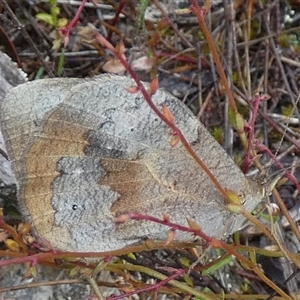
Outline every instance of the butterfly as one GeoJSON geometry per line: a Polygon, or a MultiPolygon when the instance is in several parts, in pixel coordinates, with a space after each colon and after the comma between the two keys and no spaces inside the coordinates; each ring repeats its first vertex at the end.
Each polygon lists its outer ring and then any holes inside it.
{"type": "MultiPolygon", "coordinates": [[[[101,75],[91,79],[74,79],[66,78],[46,79],[25,83],[12,89],[2,102],[0,116],[1,128],[18,187],[18,201],[24,221],[32,223],[33,233],[41,244],[50,245],[55,249],[66,251],[91,252],[111,251],[141,242],[148,238],[162,240],[167,238],[169,230],[167,226],[147,221],[130,220],[122,224],[116,224],[115,219],[119,215],[135,212],[161,218],[163,214],[167,214],[172,222],[187,226],[187,218],[192,219],[199,224],[204,233],[210,236],[227,235],[240,229],[244,221],[244,217],[240,215],[235,216],[227,210],[224,198],[204,171],[189,154],[181,143],[174,146],[170,142],[172,134],[171,129],[153,112],[144,99],[141,93],[130,93],[127,89],[135,84],[127,77],[112,75],[101,75]]],[[[261,186],[244,175],[239,168],[218,143],[185,105],[166,91],[158,90],[152,98],[158,108],[165,106],[173,113],[176,123],[195,151],[224,188],[232,190],[239,195],[246,210],[251,211],[262,199],[261,186]]],[[[177,231],[175,239],[181,241],[193,241],[193,235],[177,231]]]]}

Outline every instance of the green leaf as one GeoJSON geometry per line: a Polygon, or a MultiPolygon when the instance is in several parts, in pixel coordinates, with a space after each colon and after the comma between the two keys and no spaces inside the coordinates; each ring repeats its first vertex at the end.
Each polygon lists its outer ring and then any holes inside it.
{"type": "Polygon", "coordinates": [[[41,21],[43,21],[48,24],[54,26],[54,21],[52,15],[47,13],[38,13],[37,15],[36,13],[36,18],[41,21]]]}
{"type": "Polygon", "coordinates": [[[231,109],[233,108],[229,108],[229,114],[228,112],[229,116],[229,120],[231,125],[235,128],[236,128],[236,121],[235,112],[231,109]]]}
{"type": "Polygon", "coordinates": [[[185,266],[186,267],[190,267],[191,263],[189,259],[186,257],[180,257],[179,259],[181,264],[185,266]]]}
{"type": "Polygon", "coordinates": [[[226,206],[229,211],[233,213],[239,213],[241,212],[243,208],[239,205],[233,204],[229,204],[226,206]]]}
{"type": "Polygon", "coordinates": [[[69,21],[68,20],[67,18],[59,18],[57,23],[57,27],[60,28],[66,27],[67,26],[69,21]]]}
{"type": "MultiPolygon", "coordinates": [[[[52,49],[56,51],[61,47],[62,42],[62,38],[60,38],[53,40],[53,42],[52,49]]],[[[61,58],[62,58],[60,55],[60,59],[58,68],[58,72],[59,74],[59,70],[61,66],[60,63],[61,65],[61,58]]]]}
{"type": "Polygon", "coordinates": [[[52,6],[56,6],[57,4],[57,0],[49,0],[50,5],[52,6]]]}
{"type": "Polygon", "coordinates": [[[245,121],[242,115],[238,113],[238,115],[237,113],[235,118],[236,124],[236,128],[238,132],[244,132],[245,121]]]}
{"type": "Polygon", "coordinates": [[[193,287],[193,282],[189,276],[185,274],[184,276],[183,274],[183,278],[186,284],[189,286],[193,287]]]}
{"type": "Polygon", "coordinates": [[[60,11],[59,7],[55,6],[57,7],[52,7],[51,10],[51,14],[54,15],[58,16],[60,12],[60,11]]]}
{"type": "Polygon", "coordinates": [[[294,112],[295,109],[294,108],[292,105],[287,105],[289,106],[283,106],[282,109],[282,114],[287,117],[291,117],[294,112]]]}
{"type": "Polygon", "coordinates": [[[207,269],[202,271],[202,275],[205,276],[215,273],[217,270],[227,265],[232,261],[232,257],[230,256],[226,256],[225,258],[218,261],[216,261],[218,262],[207,269]]]}
{"type": "Polygon", "coordinates": [[[130,258],[136,260],[137,259],[134,253],[129,253],[128,256],[130,258]]]}
{"type": "Polygon", "coordinates": [[[73,277],[78,275],[79,271],[79,268],[77,267],[72,268],[74,269],[69,270],[69,276],[73,277]]]}
{"type": "Polygon", "coordinates": [[[226,193],[228,197],[229,203],[239,205],[241,205],[241,200],[237,193],[234,191],[229,189],[225,189],[226,193]]]}
{"type": "Polygon", "coordinates": [[[212,134],[214,138],[218,141],[218,143],[222,145],[224,141],[224,129],[221,127],[214,127],[212,131],[212,134]]]}
{"type": "Polygon", "coordinates": [[[92,276],[96,276],[107,266],[108,262],[102,261],[99,263],[98,264],[93,270],[92,275],[92,276]]]}

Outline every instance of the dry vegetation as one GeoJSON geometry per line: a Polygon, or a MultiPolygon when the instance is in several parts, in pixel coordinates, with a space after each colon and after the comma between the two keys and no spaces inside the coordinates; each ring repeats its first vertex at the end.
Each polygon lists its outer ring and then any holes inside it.
{"type": "MultiPolygon", "coordinates": [[[[79,7],[81,1],[0,1],[0,27],[1,47],[28,75],[29,80],[47,77],[80,77],[93,76],[105,72],[125,74],[126,70],[122,63],[95,38],[95,31],[100,32],[116,49],[116,53],[124,54],[141,80],[148,81],[158,75],[160,85],[184,101],[242,168],[248,153],[238,137],[249,139],[248,130],[244,131],[245,123],[240,128],[235,119],[238,110],[247,123],[250,119],[256,93],[272,96],[269,100],[260,102],[255,126],[249,130],[280,159],[282,166],[270,168],[271,154],[261,147],[254,148],[259,157],[268,188],[275,176],[279,174],[286,178],[283,168],[290,171],[298,178],[299,131],[300,61],[300,2],[296,0],[277,1],[212,1],[210,8],[209,3],[197,10],[178,10],[182,8],[196,7],[196,1],[181,0],[175,1],[134,1],[87,1],[84,7],[79,7]],[[219,58],[228,82],[220,75],[219,58]],[[195,17],[197,12],[204,12],[204,19],[195,17]],[[212,51],[213,44],[219,49],[218,53],[212,51]],[[79,21],[71,23],[79,12],[79,21]],[[237,111],[232,107],[231,99],[234,99],[237,111]],[[282,146],[277,150],[284,135],[282,146]],[[9,13],[6,4],[12,9],[9,13]],[[224,88],[228,84],[229,91],[224,88]]],[[[296,221],[299,216],[299,200],[297,184],[288,179],[278,181],[277,187],[282,197],[276,192],[259,207],[269,206],[269,201],[277,203],[281,210],[279,219],[275,214],[271,221],[266,221],[268,210],[264,210],[259,219],[272,229],[269,238],[254,226],[250,226],[225,244],[203,243],[196,248],[168,247],[164,249],[125,254],[103,261],[99,266],[59,258],[51,254],[37,261],[42,264],[67,270],[67,274],[77,283],[88,281],[93,290],[94,299],[122,299],[119,295],[123,293],[131,299],[299,299],[299,279],[296,273],[299,267],[300,233],[296,224],[292,224],[281,216],[289,210],[296,221]],[[137,291],[138,298],[131,297],[137,291]],[[262,274],[270,278],[269,283],[262,274]]],[[[13,252],[12,245],[5,243],[0,252],[0,256],[8,255],[2,262],[1,277],[16,274],[13,257],[20,257],[19,262],[32,262],[21,272],[26,277],[36,276],[41,281],[34,261],[24,259],[32,254],[36,259],[37,249],[32,249],[27,253],[13,252]]],[[[67,283],[72,286],[72,281],[57,279],[53,284],[67,283]]],[[[83,299],[83,295],[73,296],[72,299],[83,299]]],[[[14,291],[3,295],[14,297],[14,291]]],[[[26,283],[23,288],[31,288],[31,283],[26,283]]],[[[10,215],[12,210],[6,209],[5,214],[10,215]]],[[[12,222],[8,222],[13,228],[17,226],[12,222]]],[[[46,280],[40,286],[47,286],[46,280]]],[[[251,166],[252,175],[256,172],[251,166]]],[[[9,230],[2,222],[2,227],[9,230]]]]}

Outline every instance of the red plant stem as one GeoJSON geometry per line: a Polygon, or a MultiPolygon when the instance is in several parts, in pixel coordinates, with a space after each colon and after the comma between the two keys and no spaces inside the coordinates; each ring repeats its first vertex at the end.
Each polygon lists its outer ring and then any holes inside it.
{"type": "Polygon", "coordinates": [[[297,189],[299,192],[300,194],[300,187],[299,183],[297,179],[294,175],[294,174],[286,170],[285,169],[283,165],[281,163],[272,152],[269,148],[267,148],[264,144],[260,143],[258,146],[259,150],[262,151],[266,152],[272,159],[284,172],[288,179],[292,181],[295,185],[297,189]]]}
{"type": "MultiPolygon", "coordinates": [[[[116,11],[115,16],[111,23],[111,26],[115,26],[119,20],[120,16],[121,13],[126,3],[126,1],[125,0],[121,0],[116,11]]],[[[112,36],[113,31],[111,30],[110,30],[107,37],[107,40],[110,41],[112,36]]]]}
{"type": "Polygon", "coordinates": [[[250,123],[248,127],[249,127],[249,131],[248,142],[247,152],[244,164],[243,171],[246,174],[248,170],[252,161],[251,157],[252,157],[256,156],[253,150],[254,138],[254,133],[255,125],[258,113],[260,103],[263,101],[270,99],[270,96],[266,94],[262,94],[264,95],[256,95],[254,99],[252,101],[253,105],[252,110],[252,118],[250,123]]]}
{"type": "Polygon", "coordinates": [[[173,242],[172,245],[167,245],[163,243],[158,243],[150,246],[146,244],[142,244],[129,246],[121,249],[104,252],[63,252],[51,251],[40,253],[35,254],[22,252],[15,252],[3,250],[0,250],[0,257],[12,257],[14,258],[4,260],[0,260],[0,268],[7,265],[17,264],[29,262],[29,263],[36,262],[52,262],[56,259],[64,259],[73,258],[77,259],[82,258],[97,258],[102,257],[104,258],[123,255],[134,252],[140,252],[146,250],[170,249],[179,248],[194,248],[198,243],[177,242],[173,242]]]}
{"type": "MultiPolygon", "coordinates": [[[[236,257],[247,267],[254,271],[261,279],[278,293],[286,299],[291,299],[284,292],[265,276],[257,266],[252,262],[231,246],[222,241],[210,237],[206,235],[202,232],[198,230],[173,223],[167,220],[161,220],[157,218],[141,214],[135,214],[133,213],[128,215],[133,219],[140,220],[142,219],[151,221],[171,227],[174,230],[179,230],[187,232],[192,233],[202,238],[216,248],[222,248],[232,255],[236,257]]],[[[69,258],[73,257],[77,258],[82,257],[93,257],[92,253],[82,253],[70,252],[66,252],[64,253],[39,253],[34,255],[28,256],[24,256],[27,254],[21,253],[16,253],[16,255],[21,256],[13,259],[0,261],[0,268],[6,265],[30,262],[33,266],[39,262],[53,262],[54,258],[69,258]]],[[[94,253],[94,257],[98,256],[99,258],[99,253],[94,253]]],[[[110,251],[106,256],[113,255],[110,251]]]]}
{"type": "Polygon", "coordinates": [[[160,224],[165,225],[170,227],[174,230],[186,231],[200,237],[208,243],[210,243],[213,239],[201,231],[196,229],[191,228],[171,222],[171,221],[163,219],[163,220],[152,216],[140,214],[141,213],[130,213],[127,215],[131,218],[129,219],[138,220],[142,220],[151,221],[160,224]]]}
{"type": "Polygon", "coordinates": [[[61,29],[61,32],[64,36],[64,45],[65,47],[68,45],[69,41],[69,37],[71,30],[75,27],[79,20],[80,16],[81,13],[85,5],[88,0],[82,0],[82,1],[74,17],[69,24],[65,27],[61,29]]]}
{"type": "Polygon", "coordinates": [[[170,281],[188,272],[188,269],[184,269],[178,270],[176,269],[175,273],[167,278],[163,280],[158,283],[145,288],[138,289],[131,292],[125,293],[119,296],[109,297],[108,296],[107,300],[117,300],[122,299],[125,297],[132,296],[130,295],[138,294],[144,292],[155,290],[157,290],[161,287],[165,285],[170,281]]]}
{"type": "Polygon", "coordinates": [[[137,84],[137,88],[143,95],[146,101],[150,107],[157,115],[157,116],[171,128],[173,132],[173,135],[177,135],[185,148],[193,158],[201,167],[206,173],[226,200],[231,203],[231,201],[222,185],[219,183],[214,175],[210,170],[204,163],[197,154],[192,148],[187,140],[181,131],[174,123],[167,119],[163,113],[156,107],[151,98],[151,95],[147,91],[141,82],[138,76],[127,61],[124,55],[120,54],[115,47],[113,47],[102,34],[96,34],[95,39],[100,43],[110,50],[120,61],[124,66],[136,83],[137,84]]]}
{"type": "Polygon", "coordinates": [[[286,299],[292,299],[285,293],[275,284],[268,278],[265,276],[258,266],[232,247],[233,246],[229,245],[221,240],[218,240],[214,238],[209,237],[199,230],[187,227],[171,222],[167,220],[161,220],[157,218],[150,216],[141,214],[133,213],[129,214],[131,219],[138,220],[147,220],[152,221],[156,223],[165,225],[170,227],[174,230],[179,230],[191,233],[193,233],[197,236],[201,237],[213,247],[216,248],[222,248],[232,255],[233,255],[241,261],[245,267],[247,267],[257,274],[261,279],[279,294],[286,299]]]}

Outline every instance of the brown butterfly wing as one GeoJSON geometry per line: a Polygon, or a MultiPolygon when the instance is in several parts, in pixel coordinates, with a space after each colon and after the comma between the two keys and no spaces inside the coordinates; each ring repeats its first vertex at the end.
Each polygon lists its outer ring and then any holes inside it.
{"type": "MultiPolygon", "coordinates": [[[[149,222],[132,221],[116,226],[114,220],[116,215],[129,212],[137,212],[147,214],[161,218],[164,213],[168,214],[172,221],[187,226],[186,218],[193,218],[208,235],[216,236],[221,234],[230,215],[226,210],[223,198],[204,172],[189,155],[180,143],[174,147],[170,146],[171,131],[151,110],[140,93],[133,95],[124,89],[134,84],[126,77],[110,76],[102,76],[91,80],[71,81],[62,79],[55,82],[55,88],[52,80],[43,80],[38,87],[39,93],[35,92],[32,86],[32,101],[21,103],[24,107],[22,118],[14,118],[11,124],[18,124],[12,131],[5,121],[6,140],[15,161],[13,165],[19,187],[19,200],[28,220],[32,221],[37,236],[51,244],[55,248],[72,251],[107,251],[124,247],[148,237],[158,239],[166,239],[169,228],[149,222]]],[[[238,168],[221,147],[183,104],[166,92],[158,91],[152,98],[158,107],[165,103],[175,116],[176,122],[202,159],[210,168],[223,186],[245,195],[246,209],[252,209],[261,198],[258,187],[247,180],[238,168]]],[[[243,219],[239,216],[228,230],[233,231],[238,229],[243,219]]],[[[28,89],[24,85],[17,88],[16,95],[26,94],[28,89]]],[[[177,238],[181,240],[191,240],[191,236],[179,232],[177,238]]],[[[16,100],[11,93],[5,101],[12,107],[16,100]]],[[[4,109],[4,119],[15,113],[4,109]]]]}

